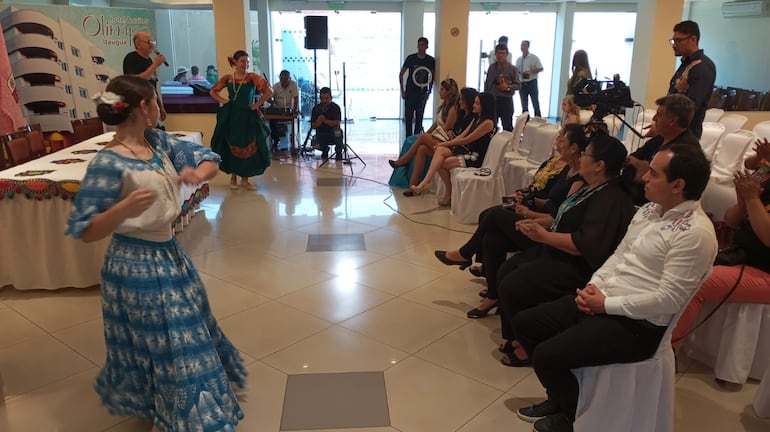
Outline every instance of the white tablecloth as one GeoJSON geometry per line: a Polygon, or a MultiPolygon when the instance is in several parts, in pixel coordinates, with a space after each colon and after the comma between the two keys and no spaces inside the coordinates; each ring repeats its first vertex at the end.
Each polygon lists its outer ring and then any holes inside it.
{"type": "MultiPolygon", "coordinates": [[[[99,284],[102,261],[111,237],[87,244],[64,235],[65,226],[71,209],[71,199],[78,189],[89,162],[104,144],[112,139],[113,132],[109,132],[32,161],[0,172],[0,281],[0,287],[12,285],[17,289],[55,289],[67,287],[87,287],[99,284]]],[[[181,215],[177,223],[177,231],[189,220],[197,203],[207,195],[208,184],[196,186],[183,186],[180,191],[181,215]]],[[[171,132],[184,136],[186,140],[202,143],[201,132],[171,132]]]]}

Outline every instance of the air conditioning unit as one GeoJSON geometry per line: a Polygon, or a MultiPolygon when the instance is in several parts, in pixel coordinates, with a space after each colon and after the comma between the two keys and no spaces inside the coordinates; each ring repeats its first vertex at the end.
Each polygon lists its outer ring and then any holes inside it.
{"type": "Polygon", "coordinates": [[[722,15],[724,18],[745,17],[766,16],[768,9],[768,2],[765,0],[750,0],[748,1],[736,1],[726,2],[722,4],[722,15]]]}

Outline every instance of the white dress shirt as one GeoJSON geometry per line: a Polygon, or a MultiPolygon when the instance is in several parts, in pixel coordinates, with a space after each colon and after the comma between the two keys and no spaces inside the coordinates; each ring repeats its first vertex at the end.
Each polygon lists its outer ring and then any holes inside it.
{"type": "Polygon", "coordinates": [[[529,78],[525,79],[523,74],[532,70],[538,70],[543,68],[542,63],[536,55],[529,53],[526,58],[521,55],[516,61],[516,66],[520,73],[522,82],[526,82],[537,79],[539,72],[529,72],[529,78]]]}
{"type": "Polygon", "coordinates": [[[283,87],[280,82],[273,84],[273,99],[275,102],[272,106],[280,108],[287,108],[298,109],[298,107],[293,106],[295,97],[299,96],[299,91],[295,81],[291,80],[286,88],[283,87]]]}
{"type": "Polygon", "coordinates": [[[658,326],[668,326],[673,316],[683,308],[695,292],[710,274],[718,247],[713,224],[702,209],[699,201],[685,201],[661,215],[660,205],[648,203],[638,210],[631,222],[624,238],[614,253],[594,274],[589,282],[594,285],[606,296],[605,309],[607,314],[624,316],[639,320],[646,320],[658,326]]]}

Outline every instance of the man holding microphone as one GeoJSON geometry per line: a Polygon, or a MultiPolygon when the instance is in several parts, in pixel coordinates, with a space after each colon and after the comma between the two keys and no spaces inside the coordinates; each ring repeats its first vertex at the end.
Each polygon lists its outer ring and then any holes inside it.
{"type": "Polygon", "coordinates": [[[133,40],[135,51],[129,53],[124,57],[123,64],[123,74],[130,75],[137,75],[149,81],[156,90],[158,104],[160,109],[160,117],[161,121],[165,120],[167,115],[158,86],[157,70],[162,63],[168,66],[165,56],[159,53],[155,48],[155,43],[150,33],[146,32],[139,32],[134,35],[133,40]],[[154,60],[150,58],[151,52],[157,55],[154,60]]]}

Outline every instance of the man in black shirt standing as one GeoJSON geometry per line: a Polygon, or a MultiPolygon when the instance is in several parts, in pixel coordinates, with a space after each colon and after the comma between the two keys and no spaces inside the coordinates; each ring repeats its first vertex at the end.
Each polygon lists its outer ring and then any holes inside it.
{"type": "Polygon", "coordinates": [[[633,194],[634,203],[639,206],[645,202],[642,177],[649,171],[650,162],[658,151],[663,150],[673,143],[680,143],[700,147],[699,139],[689,130],[695,106],[691,99],[681,94],[670,94],[656,100],[657,110],[653,119],[656,135],[629,156],[627,165],[624,171],[624,176],[634,174],[634,181],[637,187],[633,194]]]}
{"type": "Polygon", "coordinates": [[[675,25],[673,32],[673,37],[670,42],[676,56],[681,56],[681,63],[671,80],[668,94],[683,94],[692,100],[696,106],[690,125],[690,129],[695,136],[700,138],[702,131],[702,125],[708,102],[714,86],[716,75],[716,67],[712,60],[706,56],[699,46],[700,33],[698,23],[691,21],[684,21],[675,25]]]}
{"type": "Polygon", "coordinates": [[[419,134],[423,128],[423,116],[426,103],[432,88],[435,71],[435,58],[425,53],[428,47],[428,39],[421,36],[418,40],[418,52],[406,57],[399,74],[399,79],[402,99],[404,100],[404,111],[407,136],[419,134]],[[405,87],[404,84],[404,72],[408,72],[405,87]]]}
{"type": "Polygon", "coordinates": [[[135,51],[129,53],[124,57],[123,64],[123,74],[130,75],[136,75],[148,80],[156,90],[157,99],[160,110],[160,120],[166,120],[166,113],[160,93],[157,86],[158,80],[156,70],[166,61],[165,56],[155,51],[154,42],[150,33],[146,32],[139,32],[134,35],[133,40],[135,51]],[[154,60],[150,58],[150,54],[155,52],[156,56],[154,60]]]}

